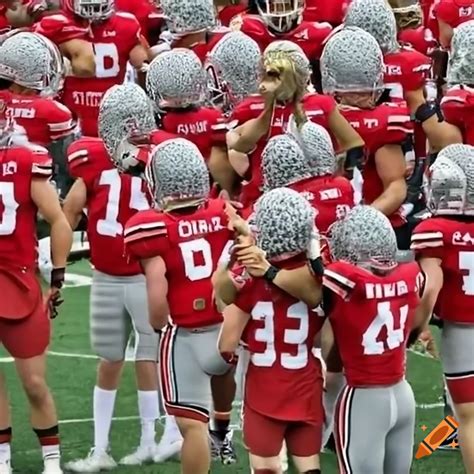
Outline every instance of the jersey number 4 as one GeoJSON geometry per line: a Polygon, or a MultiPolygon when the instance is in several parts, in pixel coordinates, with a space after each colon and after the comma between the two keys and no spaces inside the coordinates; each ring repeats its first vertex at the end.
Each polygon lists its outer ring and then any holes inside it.
{"type": "Polygon", "coordinates": [[[377,306],[377,314],[373,321],[365,332],[362,339],[362,343],[365,355],[379,355],[384,353],[387,348],[391,350],[400,346],[404,341],[405,337],[404,333],[409,309],[408,305],[405,305],[400,308],[399,314],[395,314],[390,306],[390,302],[380,302],[377,306]],[[381,332],[384,327],[386,330],[385,340],[381,340],[381,332]],[[395,324],[397,318],[397,323],[398,329],[395,329],[395,324]]]}
{"type": "Polygon", "coordinates": [[[10,235],[14,233],[16,226],[17,212],[16,212],[19,205],[15,199],[14,192],[14,183],[10,182],[1,182],[0,185],[0,235],[10,235]]]}
{"type": "MultiPolygon", "coordinates": [[[[116,169],[103,171],[100,176],[99,185],[109,186],[105,218],[97,220],[97,232],[101,235],[111,237],[115,237],[123,234],[123,225],[118,220],[122,187],[122,179],[116,169]]],[[[137,177],[131,177],[131,189],[129,205],[129,209],[140,210],[145,210],[149,208],[148,202],[142,190],[142,179],[137,177]]]]}
{"type": "MultiPolygon", "coordinates": [[[[302,301],[289,306],[287,313],[287,318],[299,320],[300,324],[298,329],[286,329],[284,333],[284,343],[297,346],[296,354],[288,353],[282,353],[280,356],[280,363],[283,368],[293,370],[301,369],[307,366],[308,360],[308,353],[307,340],[309,333],[309,321],[308,308],[302,301]]],[[[255,331],[255,340],[266,344],[266,350],[262,353],[254,353],[251,357],[252,362],[255,366],[262,367],[271,367],[277,361],[277,354],[275,348],[275,339],[274,318],[275,314],[274,307],[272,302],[259,302],[254,307],[251,314],[253,320],[264,322],[264,326],[255,331]]]]}

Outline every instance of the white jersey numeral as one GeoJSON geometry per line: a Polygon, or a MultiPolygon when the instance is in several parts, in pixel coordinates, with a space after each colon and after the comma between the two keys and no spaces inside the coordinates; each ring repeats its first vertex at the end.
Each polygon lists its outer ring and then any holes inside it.
{"type": "Polygon", "coordinates": [[[0,235],[10,235],[14,233],[16,226],[17,212],[16,212],[19,205],[16,201],[14,195],[14,183],[8,182],[2,182],[0,185],[0,200],[3,205],[3,211],[0,217],[0,235]]]}
{"type": "Polygon", "coordinates": [[[117,47],[114,43],[94,43],[96,70],[96,78],[112,78],[118,76],[120,72],[119,53],[117,47]]]}
{"type": "MultiPolygon", "coordinates": [[[[204,238],[199,238],[191,241],[179,243],[185,268],[185,274],[188,279],[192,281],[197,281],[211,277],[212,274],[215,269],[213,263],[211,244],[204,238]]],[[[225,262],[228,258],[229,252],[233,242],[229,241],[224,248],[219,259],[218,264],[225,262]]]]}
{"type": "MultiPolygon", "coordinates": [[[[300,324],[298,329],[286,329],[284,333],[284,343],[291,344],[297,346],[297,352],[295,355],[288,353],[282,353],[280,359],[280,365],[286,369],[293,370],[304,368],[308,362],[308,350],[306,344],[309,333],[309,318],[307,306],[303,302],[298,302],[289,307],[287,315],[288,318],[300,320],[300,324]]],[[[255,340],[259,342],[265,343],[266,347],[264,353],[255,353],[251,355],[251,360],[254,365],[260,367],[271,367],[277,361],[277,356],[275,348],[274,309],[272,302],[260,302],[256,304],[251,313],[252,319],[256,321],[262,321],[265,325],[255,331],[255,340]]]]}
{"type": "Polygon", "coordinates": [[[399,319],[398,323],[399,329],[395,329],[395,317],[390,306],[390,302],[380,302],[377,306],[377,315],[363,335],[362,343],[365,355],[379,355],[384,353],[387,347],[391,350],[400,346],[404,341],[404,331],[409,309],[408,305],[404,305],[400,309],[399,319]],[[386,337],[385,341],[378,340],[381,332],[384,327],[386,328],[386,337]]]}
{"type": "Polygon", "coordinates": [[[459,269],[467,271],[467,275],[463,275],[463,284],[462,289],[465,295],[471,296],[474,295],[474,252],[468,251],[460,251],[459,254],[459,269]]]}
{"type": "MultiPolygon", "coordinates": [[[[100,176],[99,185],[109,186],[106,210],[104,219],[97,220],[97,232],[101,235],[111,237],[115,237],[123,234],[123,224],[118,221],[122,185],[122,181],[119,172],[116,169],[103,171],[100,176]]],[[[149,208],[148,202],[142,190],[142,180],[137,177],[132,177],[131,182],[131,193],[129,205],[130,209],[141,210],[145,210],[149,208]]]]}

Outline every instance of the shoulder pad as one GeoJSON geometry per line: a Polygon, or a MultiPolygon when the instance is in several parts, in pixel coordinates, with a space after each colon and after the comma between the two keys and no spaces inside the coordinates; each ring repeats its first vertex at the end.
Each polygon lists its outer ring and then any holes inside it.
{"type": "Polygon", "coordinates": [[[323,277],[323,286],[324,286],[345,300],[349,299],[350,295],[356,286],[356,282],[352,277],[352,272],[353,266],[344,262],[335,262],[328,265],[325,269],[323,277]]]}
{"type": "Polygon", "coordinates": [[[444,246],[444,235],[440,224],[440,220],[435,218],[429,218],[418,224],[413,232],[411,239],[411,250],[420,251],[426,249],[431,249],[444,246]]]}
{"type": "Polygon", "coordinates": [[[99,138],[85,137],[76,141],[69,146],[67,152],[68,163],[70,174],[76,178],[85,178],[90,172],[94,173],[99,170],[112,169],[113,165],[109,160],[104,144],[99,138]]]}

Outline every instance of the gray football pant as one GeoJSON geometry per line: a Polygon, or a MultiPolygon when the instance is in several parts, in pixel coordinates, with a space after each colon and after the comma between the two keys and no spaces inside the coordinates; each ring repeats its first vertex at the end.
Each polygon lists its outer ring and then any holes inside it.
{"type": "Polygon", "coordinates": [[[355,388],[347,386],[340,393],[336,407],[334,431],[338,456],[339,472],[343,474],[409,474],[413,455],[415,415],[415,401],[413,391],[407,381],[404,380],[392,386],[373,388],[355,388]]]}
{"type": "Polygon", "coordinates": [[[99,357],[108,361],[119,361],[124,359],[128,341],[133,330],[135,334],[135,361],[157,361],[159,340],[158,336],[154,331],[149,322],[146,286],[144,275],[126,276],[113,276],[94,270],[90,299],[90,327],[92,347],[99,357]]]}

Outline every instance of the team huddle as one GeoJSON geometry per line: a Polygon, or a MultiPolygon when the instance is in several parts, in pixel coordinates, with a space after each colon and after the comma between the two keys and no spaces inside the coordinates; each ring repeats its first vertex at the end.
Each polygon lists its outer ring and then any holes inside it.
{"type": "MultiPolygon", "coordinates": [[[[0,343],[12,357],[29,403],[31,424],[42,448],[43,474],[110,471],[119,464],[133,466],[179,458],[183,474],[208,474],[213,459],[226,465],[238,462],[230,425],[238,372],[243,373],[242,432],[252,474],[281,474],[288,470],[288,455],[299,474],[321,474],[320,452],[334,443],[341,474],[409,474],[412,465],[416,407],[413,391],[406,379],[406,350],[421,340],[433,344],[429,323],[441,327],[441,356],[447,396],[458,424],[458,438],[466,473],[474,473],[474,111],[474,2],[470,0],[248,0],[60,0],[5,0],[0,2],[0,253],[0,343]],[[80,257],[71,251],[74,232],[86,232],[93,278],[90,295],[90,333],[92,347],[99,360],[93,396],[94,441],[83,459],[62,460],[56,406],[46,382],[46,358],[55,319],[60,310],[67,263],[80,257]],[[118,461],[109,447],[115,401],[131,333],[135,339],[134,358],[141,434],[136,450],[118,461]],[[44,292],[39,279],[38,237],[46,237],[40,260],[49,285],[44,292]],[[155,429],[161,402],[166,412],[164,433],[157,444],[155,429]]],[[[0,474],[12,474],[12,428],[6,383],[0,371],[0,474]]]]}

